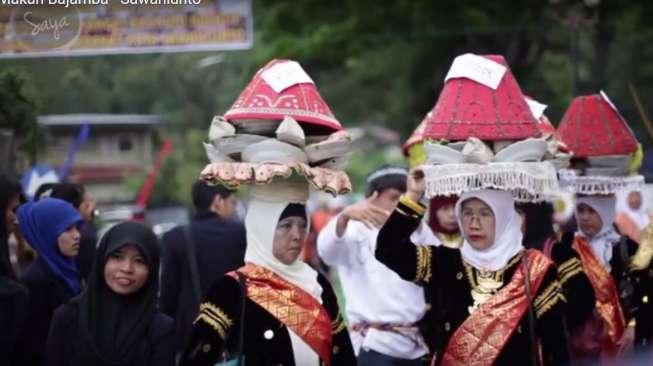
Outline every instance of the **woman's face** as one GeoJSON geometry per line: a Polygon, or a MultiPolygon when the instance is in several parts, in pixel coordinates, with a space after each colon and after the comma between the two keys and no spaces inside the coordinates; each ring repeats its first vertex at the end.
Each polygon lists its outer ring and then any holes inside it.
{"type": "Polygon", "coordinates": [[[455,208],[454,204],[448,204],[441,207],[436,210],[436,217],[442,228],[449,231],[453,231],[457,229],[458,225],[455,214],[455,208]]]}
{"type": "Polygon", "coordinates": [[[307,223],[305,218],[297,216],[290,216],[279,221],[275,230],[273,245],[273,254],[282,264],[290,265],[296,261],[302,250],[306,235],[307,223]]]}
{"type": "Polygon", "coordinates": [[[582,203],[577,206],[577,215],[578,225],[580,229],[586,236],[591,238],[600,232],[603,225],[602,219],[598,213],[592,208],[586,204],[582,203]]]}
{"type": "Polygon", "coordinates": [[[144,286],[147,281],[149,273],[149,268],[144,257],[138,249],[132,245],[126,245],[109,254],[109,255],[104,267],[104,273],[105,281],[108,287],[117,294],[124,295],[132,294],[138,291],[144,286]]]}
{"type": "Polygon", "coordinates": [[[76,225],[72,225],[61,233],[58,238],[58,247],[61,254],[67,257],[76,257],[79,252],[80,238],[80,234],[76,225]]]}
{"type": "Polygon", "coordinates": [[[83,219],[87,221],[91,221],[93,218],[93,216],[95,208],[95,201],[86,193],[84,193],[83,201],[81,203],[78,209],[78,211],[83,219]]]}
{"type": "Polygon", "coordinates": [[[5,213],[4,217],[5,221],[5,225],[8,234],[14,232],[17,226],[17,210],[20,203],[20,194],[15,194],[9,199],[7,207],[5,209],[5,213]]]}
{"type": "Polygon", "coordinates": [[[461,218],[463,234],[468,243],[475,249],[480,250],[487,249],[494,243],[495,235],[495,217],[491,208],[484,202],[476,198],[471,198],[466,200],[462,203],[461,218]]]}

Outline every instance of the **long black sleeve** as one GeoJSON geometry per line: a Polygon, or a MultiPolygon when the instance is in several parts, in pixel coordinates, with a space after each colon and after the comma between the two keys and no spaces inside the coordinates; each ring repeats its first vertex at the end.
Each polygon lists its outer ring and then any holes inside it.
{"type": "Polygon", "coordinates": [[[424,285],[429,283],[432,277],[433,247],[427,246],[416,246],[410,239],[411,234],[415,231],[421,221],[424,207],[417,208],[415,203],[409,206],[402,199],[379,232],[375,254],[377,259],[399,275],[402,279],[424,285]]]}
{"type": "Polygon", "coordinates": [[[70,305],[61,305],[54,313],[47,338],[45,352],[45,364],[48,366],[64,366],[70,355],[67,351],[70,350],[68,346],[77,334],[73,334],[73,330],[77,321],[76,316],[76,312],[72,311],[70,305]]]}
{"type": "Polygon", "coordinates": [[[201,304],[199,315],[193,326],[189,342],[182,356],[180,366],[211,366],[218,362],[229,334],[239,328],[233,323],[240,318],[240,308],[241,290],[238,282],[229,276],[225,276],[213,284],[201,304]]]}
{"type": "Polygon", "coordinates": [[[594,312],[596,300],[594,291],[592,285],[584,271],[578,255],[571,246],[574,236],[571,232],[565,234],[560,242],[555,243],[552,249],[552,259],[556,263],[558,272],[558,277],[564,294],[567,301],[565,305],[565,319],[570,334],[574,334],[576,330],[590,318],[594,312]]]}
{"type": "Polygon", "coordinates": [[[175,366],[175,350],[174,327],[174,323],[173,319],[163,314],[159,313],[155,317],[153,321],[150,340],[151,348],[151,352],[148,366],[175,366]]]}
{"type": "Polygon", "coordinates": [[[555,267],[551,267],[547,272],[538,292],[538,296],[534,300],[535,309],[537,321],[536,322],[537,332],[541,341],[544,365],[566,365],[570,362],[570,357],[566,332],[563,326],[563,321],[565,314],[565,309],[564,296],[558,280],[558,274],[555,267]]]}
{"type": "Polygon", "coordinates": [[[324,307],[331,319],[332,336],[331,365],[353,366],[358,365],[346,324],[339,308],[335,294],[329,282],[324,277],[319,275],[318,280],[323,289],[322,298],[324,307]]]}

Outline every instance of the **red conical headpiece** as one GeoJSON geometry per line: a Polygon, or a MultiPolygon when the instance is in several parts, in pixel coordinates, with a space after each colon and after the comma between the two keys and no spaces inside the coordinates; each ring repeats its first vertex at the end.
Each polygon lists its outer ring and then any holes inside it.
{"type": "Polygon", "coordinates": [[[331,132],[342,130],[341,125],[336,119],[328,106],[319,93],[314,83],[295,61],[274,59],[257,72],[251,81],[224,116],[225,120],[232,121],[254,119],[283,120],[284,116],[289,116],[301,123],[324,127],[331,132]]]}
{"type": "MultiPolygon", "coordinates": [[[[465,76],[463,72],[453,73],[452,77],[448,78],[435,106],[428,116],[424,137],[428,139],[444,139],[450,141],[465,140],[472,136],[486,141],[507,140],[519,140],[531,137],[540,137],[541,133],[518,84],[507,65],[505,59],[499,55],[489,55],[481,57],[506,68],[496,88],[490,87],[465,76]]],[[[471,65],[472,71],[477,75],[485,73],[484,69],[487,65],[489,70],[498,66],[486,63],[486,65],[471,65]]],[[[465,55],[457,58],[452,66],[451,74],[459,58],[472,56],[480,60],[481,56],[465,55]]]]}
{"type": "Polygon", "coordinates": [[[611,155],[629,155],[637,150],[637,140],[626,122],[609,100],[601,94],[576,97],[567,110],[558,128],[557,133],[558,138],[570,148],[576,158],[581,158],[611,155]]]}

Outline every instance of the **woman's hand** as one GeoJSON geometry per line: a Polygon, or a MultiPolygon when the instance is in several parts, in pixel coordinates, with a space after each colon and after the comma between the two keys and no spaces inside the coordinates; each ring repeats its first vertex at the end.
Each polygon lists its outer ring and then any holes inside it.
{"type": "Polygon", "coordinates": [[[420,167],[411,169],[407,177],[407,186],[406,197],[416,202],[420,201],[424,193],[425,187],[425,177],[424,172],[420,167]]]}

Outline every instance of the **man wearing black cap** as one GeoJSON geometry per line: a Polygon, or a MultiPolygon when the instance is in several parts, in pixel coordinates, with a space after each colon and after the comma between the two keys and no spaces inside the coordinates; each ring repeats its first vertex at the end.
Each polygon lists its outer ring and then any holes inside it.
{"type": "Polygon", "coordinates": [[[350,327],[350,335],[360,366],[421,365],[421,359],[428,351],[416,323],[422,318],[426,309],[423,290],[414,284],[404,280],[376,259],[374,255],[378,233],[406,189],[407,168],[385,165],[368,174],[366,199],[344,209],[338,216],[334,217],[320,233],[317,242],[319,254],[324,261],[337,269],[346,300],[346,309],[350,327]]]}
{"type": "Polygon", "coordinates": [[[210,285],[225,274],[242,266],[246,245],[245,229],[243,223],[232,220],[235,214],[237,201],[235,192],[222,186],[209,186],[203,181],[199,180],[194,183],[192,190],[193,204],[196,212],[191,224],[185,227],[178,227],[165,234],[162,240],[163,259],[160,306],[162,311],[175,319],[176,324],[175,335],[177,352],[181,352],[189,336],[193,321],[197,315],[199,307],[199,301],[210,285]]]}

